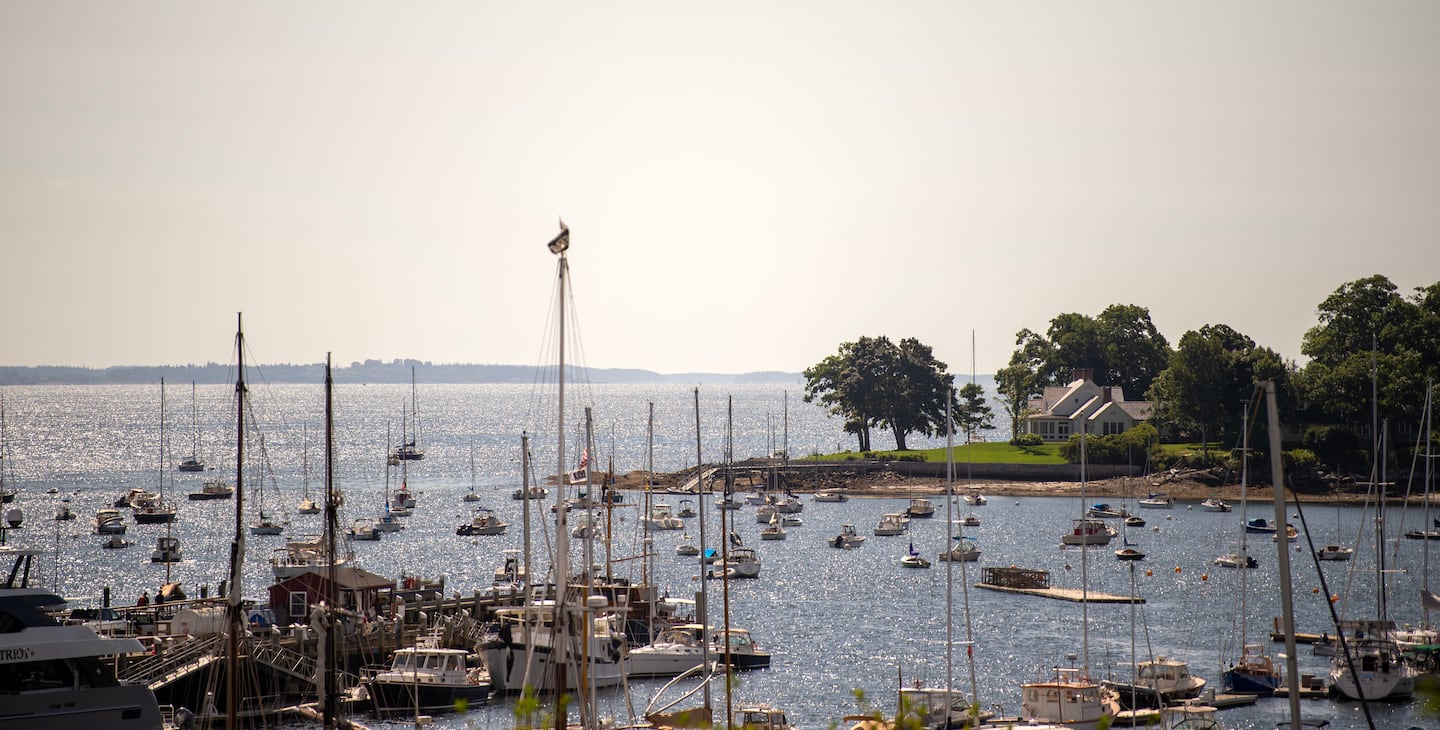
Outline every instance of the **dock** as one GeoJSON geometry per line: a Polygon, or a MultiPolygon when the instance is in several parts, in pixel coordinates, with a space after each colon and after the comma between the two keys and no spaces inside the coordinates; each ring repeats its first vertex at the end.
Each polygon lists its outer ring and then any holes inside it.
{"type": "Polygon", "coordinates": [[[1111,594],[1095,591],[1087,591],[1079,589],[1054,587],[1050,585],[1048,571],[1011,567],[983,567],[982,580],[975,587],[993,591],[1036,596],[1074,602],[1113,603],[1133,603],[1142,604],[1146,602],[1143,597],[1111,594]]]}

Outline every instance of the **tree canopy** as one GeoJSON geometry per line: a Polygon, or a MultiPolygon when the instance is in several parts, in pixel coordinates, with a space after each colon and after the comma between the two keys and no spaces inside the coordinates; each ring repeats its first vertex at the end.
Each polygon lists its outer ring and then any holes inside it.
{"type": "Polygon", "coordinates": [[[943,362],[936,360],[930,347],[913,338],[902,339],[897,345],[884,336],[862,337],[858,341],[842,343],[837,352],[804,371],[806,382],[804,398],[806,402],[818,401],[833,414],[843,419],[845,432],[856,435],[861,452],[871,450],[871,428],[892,430],[898,450],[906,450],[906,438],[911,432],[933,437],[945,431],[946,400],[950,398],[953,412],[961,410],[950,393],[954,379],[943,362]]]}

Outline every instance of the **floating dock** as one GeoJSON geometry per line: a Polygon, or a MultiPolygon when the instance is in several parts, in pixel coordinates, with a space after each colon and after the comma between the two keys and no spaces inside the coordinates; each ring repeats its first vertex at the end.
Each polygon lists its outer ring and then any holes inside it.
{"type": "Polygon", "coordinates": [[[975,587],[994,591],[1037,596],[1074,602],[1113,603],[1146,603],[1145,599],[1139,596],[1117,595],[1071,588],[1060,588],[1049,586],[1049,571],[1012,567],[982,567],[982,580],[975,587]]]}

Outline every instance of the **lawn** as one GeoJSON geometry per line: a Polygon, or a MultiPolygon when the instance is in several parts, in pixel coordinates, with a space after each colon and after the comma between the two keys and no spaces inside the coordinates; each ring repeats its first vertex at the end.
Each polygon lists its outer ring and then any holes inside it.
{"type": "MultiPolygon", "coordinates": [[[[1006,443],[978,443],[955,446],[955,463],[1061,464],[1068,463],[1059,453],[1060,443],[1048,443],[1036,446],[1019,447],[1006,443]]],[[[946,459],[946,449],[942,447],[937,449],[897,451],[892,450],[867,452],[864,456],[856,452],[848,452],[810,457],[825,461],[866,458],[876,458],[884,460],[913,460],[943,463],[946,459]]]]}

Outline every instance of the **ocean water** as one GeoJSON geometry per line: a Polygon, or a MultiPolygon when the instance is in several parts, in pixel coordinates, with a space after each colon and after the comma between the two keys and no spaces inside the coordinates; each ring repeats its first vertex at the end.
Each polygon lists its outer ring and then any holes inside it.
{"type": "MultiPolygon", "coordinates": [[[[771,669],[743,674],[734,690],[735,703],[764,701],[784,707],[803,727],[828,728],[859,709],[856,693],[892,712],[897,682],[944,685],[948,672],[968,692],[970,646],[981,704],[1017,714],[1020,684],[1086,658],[1093,677],[1123,676],[1133,653],[1178,656],[1214,685],[1226,658],[1238,652],[1239,626],[1263,643],[1281,606],[1274,543],[1250,537],[1261,567],[1250,572],[1242,622],[1237,573],[1210,563],[1237,542],[1242,515],[1204,512],[1191,502],[1170,510],[1137,510],[1149,524],[1126,535],[1150,555],[1138,564],[1116,561],[1108,548],[1062,549],[1058,539],[1085,505],[1076,498],[991,496],[989,505],[973,509],[983,524],[967,530],[985,551],[979,563],[912,570],[898,566],[909,545],[933,557],[948,540],[942,500],[938,518],[913,521],[910,535],[870,538],[857,550],[835,550],[825,544],[847,522],[868,536],[881,513],[904,510],[904,498],[809,502],[785,541],[760,542],[752,507],[727,515],[745,543],[758,549],[765,565],[758,580],[729,583],[731,623],[747,628],[774,657],[771,669]],[[1146,604],[1080,604],[973,589],[981,567],[1009,565],[1049,570],[1054,584],[1124,595],[1134,590],[1146,604]],[[947,625],[953,633],[953,666],[946,672],[947,625]]],[[[161,481],[158,386],[6,387],[6,477],[20,487],[26,527],[9,533],[10,542],[50,550],[41,575],[77,606],[94,604],[107,585],[122,603],[169,580],[181,580],[192,596],[225,577],[234,503],[185,501],[206,475],[178,474],[173,467],[192,447],[189,387],[168,388],[165,489],[181,509],[171,533],[181,538],[187,560],[168,567],[149,563],[149,551],[166,526],[129,525],[129,550],[100,550],[87,519],[132,486],[155,490],[161,481]],[[49,520],[63,495],[81,517],[72,523],[49,520]]],[[[552,409],[527,386],[420,386],[420,442],[428,458],[408,463],[405,477],[421,504],[403,532],[353,546],[358,565],[382,575],[445,575],[450,590],[465,593],[486,586],[504,548],[519,548],[521,503],[508,497],[519,482],[519,431],[532,428],[539,473],[554,472],[552,409]],[[453,532],[467,517],[472,445],[482,503],[512,522],[504,536],[463,538],[453,532]]],[[[320,517],[293,514],[304,483],[303,453],[309,453],[311,490],[322,489],[319,430],[323,405],[319,386],[253,386],[254,416],[265,439],[263,481],[248,488],[248,499],[289,520],[288,537],[319,532],[320,517]]],[[[1304,524],[1316,546],[1334,542],[1359,546],[1353,562],[1314,564],[1306,551],[1291,550],[1298,630],[1319,633],[1330,627],[1326,593],[1342,595],[1337,608],[1356,618],[1374,613],[1376,589],[1372,514],[1360,506],[1304,506],[1304,524]]],[[[655,468],[675,470],[695,461],[694,395],[688,387],[594,386],[586,401],[595,404],[595,453],[621,471],[644,468],[647,402],[656,402],[655,468]]],[[[727,395],[734,395],[736,458],[764,454],[777,444],[788,419],[791,452],[831,451],[845,440],[834,422],[790,392],[787,420],[784,390],[771,386],[733,386],[713,392],[701,387],[702,444],[707,462],[723,455],[727,395]]],[[[337,481],[347,500],[342,523],[384,510],[386,426],[398,443],[402,407],[409,408],[410,388],[401,386],[337,387],[337,481]]],[[[1425,541],[1393,540],[1385,544],[1391,616],[1403,624],[1421,621],[1418,596],[1431,560],[1425,541]]],[[[198,390],[199,451],[215,468],[233,471],[231,388],[210,386],[198,390]]],[[[672,596],[689,597],[702,588],[697,563],[672,553],[681,531],[655,533],[655,581],[672,596]]],[[[244,594],[260,599],[271,578],[266,558],[286,537],[248,537],[244,594]]],[[[1227,728],[1271,728],[1288,717],[1288,703],[1268,699],[1220,713],[1227,728]]],[[[1419,701],[1371,705],[1377,728],[1440,727],[1419,701]]],[[[1366,727],[1359,704],[1305,699],[1303,716],[1341,729],[1366,727]]],[[[438,720],[437,727],[510,727],[513,699],[438,720]]],[[[640,553],[637,509],[616,508],[612,558],[640,553]]],[[[640,709],[664,682],[647,680],[630,686],[630,700],[640,709]]],[[[1300,672],[1324,675],[1329,662],[1300,646],[1300,672]]],[[[1390,513],[1392,535],[1419,524],[1422,516],[1390,513]]],[[[601,711],[623,715],[623,694],[605,695],[601,711]]],[[[724,607],[720,582],[708,581],[713,617],[724,607]]],[[[1250,504],[1251,516],[1272,516],[1271,504],[1250,504]]],[[[711,510],[708,535],[721,534],[717,513],[711,510]]]]}

